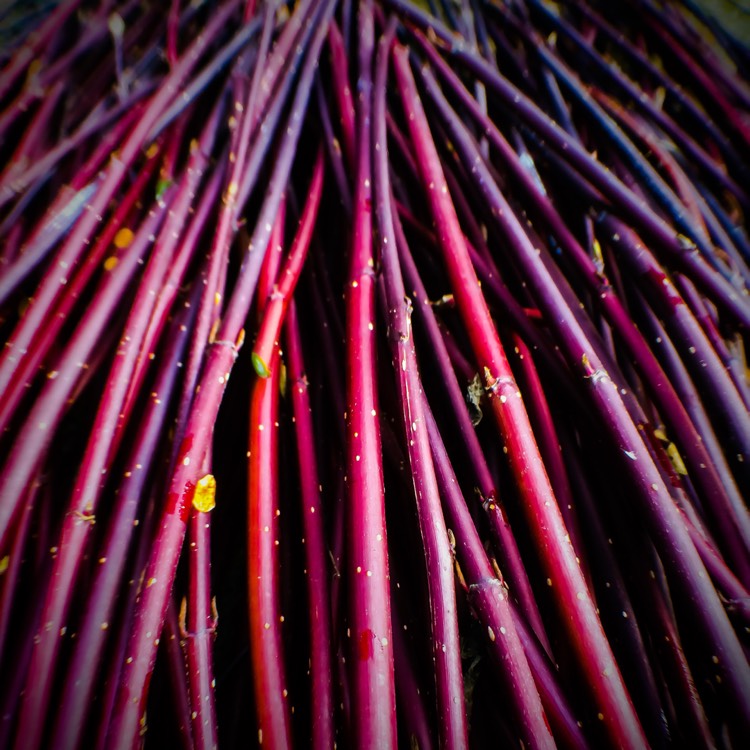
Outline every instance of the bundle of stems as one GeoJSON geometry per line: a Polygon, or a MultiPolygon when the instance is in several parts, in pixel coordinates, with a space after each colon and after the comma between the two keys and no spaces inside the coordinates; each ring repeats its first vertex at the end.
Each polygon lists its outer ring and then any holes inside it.
{"type": "Polygon", "coordinates": [[[750,734],[750,238],[750,87],[747,46],[696,0],[503,0],[270,0],[172,1],[163,7],[126,0],[59,0],[0,10],[0,578],[0,748],[268,747],[449,748],[521,745],[528,748],[740,747],[750,734]]]}

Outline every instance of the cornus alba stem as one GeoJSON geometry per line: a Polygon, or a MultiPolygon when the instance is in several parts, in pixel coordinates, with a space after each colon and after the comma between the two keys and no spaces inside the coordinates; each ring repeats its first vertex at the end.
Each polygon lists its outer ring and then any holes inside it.
{"type": "Polygon", "coordinates": [[[750,730],[750,515],[748,511],[750,248],[747,232],[750,113],[747,50],[690,0],[447,2],[396,0],[229,0],[145,5],[134,0],[29,0],[0,8],[0,667],[0,747],[130,749],[153,745],[354,748],[519,746],[537,748],[741,747],[750,730]]]}

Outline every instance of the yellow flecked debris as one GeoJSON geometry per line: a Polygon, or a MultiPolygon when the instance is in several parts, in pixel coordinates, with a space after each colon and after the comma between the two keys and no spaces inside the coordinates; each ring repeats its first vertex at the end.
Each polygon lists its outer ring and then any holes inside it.
{"type": "Polygon", "coordinates": [[[197,482],[192,503],[194,508],[200,512],[210,512],[215,506],[216,479],[212,474],[206,474],[197,482]]]}
{"type": "Polygon", "coordinates": [[[114,238],[114,244],[116,248],[123,249],[129,247],[133,240],[134,236],[132,230],[124,226],[123,228],[119,229],[114,238]]]}
{"type": "Polygon", "coordinates": [[[10,560],[10,555],[6,555],[0,559],[0,575],[6,572],[9,566],[10,560]]]}
{"type": "Polygon", "coordinates": [[[105,271],[111,271],[117,266],[118,262],[118,258],[115,256],[109,256],[104,262],[103,266],[105,271]]]}
{"type": "Polygon", "coordinates": [[[671,462],[676,473],[683,475],[687,475],[688,473],[684,463],[678,450],[674,443],[669,442],[666,449],[671,462]]]}
{"type": "Polygon", "coordinates": [[[38,76],[41,71],[44,67],[43,61],[39,59],[32,60],[27,69],[27,79],[31,80],[37,76],[38,76]]]}

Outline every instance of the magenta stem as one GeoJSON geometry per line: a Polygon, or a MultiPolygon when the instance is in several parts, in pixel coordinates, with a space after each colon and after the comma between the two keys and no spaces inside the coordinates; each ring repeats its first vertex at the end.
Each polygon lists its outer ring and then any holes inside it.
{"type": "Polygon", "coordinates": [[[305,564],[310,615],[311,743],[312,750],[322,750],[333,747],[335,740],[335,711],[333,685],[333,640],[331,622],[330,568],[326,540],[315,437],[309,391],[296,306],[292,299],[286,317],[286,355],[296,436],[297,458],[299,467],[301,504],[304,534],[305,564]]]}
{"type": "Polygon", "coordinates": [[[323,151],[319,147],[316,159],[308,195],[298,229],[286,260],[267,298],[261,296],[261,302],[264,303],[260,326],[252,354],[253,367],[260,377],[268,377],[270,373],[269,364],[274,352],[278,347],[282,324],[307,255],[321,200],[324,182],[324,166],[323,151]]]}
{"type": "MultiPolygon", "coordinates": [[[[218,620],[214,601],[211,596],[211,533],[210,508],[198,510],[193,506],[189,523],[188,563],[189,567],[189,597],[184,642],[185,663],[190,697],[193,742],[195,750],[215,750],[218,746],[218,731],[216,711],[213,648],[218,620]]],[[[207,461],[203,468],[208,468],[207,461]]]]}
{"type": "Polygon", "coordinates": [[[374,60],[374,22],[372,0],[362,0],[359,5],[358,68],[356,114],[354,211],[346,295],[346,451],[348,503],[346,517],[348,541],[346,576],[349,582],[348,622],[351,711],[351,728],[354,747],[388,750],[397,746],[396,713],[388,555],[384,500],[384,487],[376,369],[375,330],[375,301],[376,281],[374,269],[372,215],[372,163],[371,148],[372,68],[374,60]]]}
{"type": "Polygon", "coordinates": [[[433,465],[423,411],[423,392],[411,325],[411,301],[407,298],[400,268],[392,208],[388,161],[386,119],[385,115],[388,62],[395,33],[395,24],[392,20],[378,45],[374,86],[373,139],[376,214],[387,311],[386,318],[390,334],[393,367],[398,376],[401,413],[426,564],[431,624],[431,647],[436,683],[439,745],[444,748],[463,748],[468,746],[468,732],[463,697],[463,682],[452,558],[433,465]]]}

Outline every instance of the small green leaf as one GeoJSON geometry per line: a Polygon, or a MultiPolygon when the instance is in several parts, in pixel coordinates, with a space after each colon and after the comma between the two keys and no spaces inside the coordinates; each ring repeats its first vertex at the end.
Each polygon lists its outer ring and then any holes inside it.
{"type": "Polygon", "coordinates": [[[164,195],[172,183],[169,179],[162,178],[157,181],[156,186],[156,201],[160,200],[164,195]]]}
{"type": "Polygon", "coordinates": [[[258,376],[264,378],[268,378],[271,373],[263,359],[254,351],[251,356],[252,363],[255,371],[258,376]]]}

